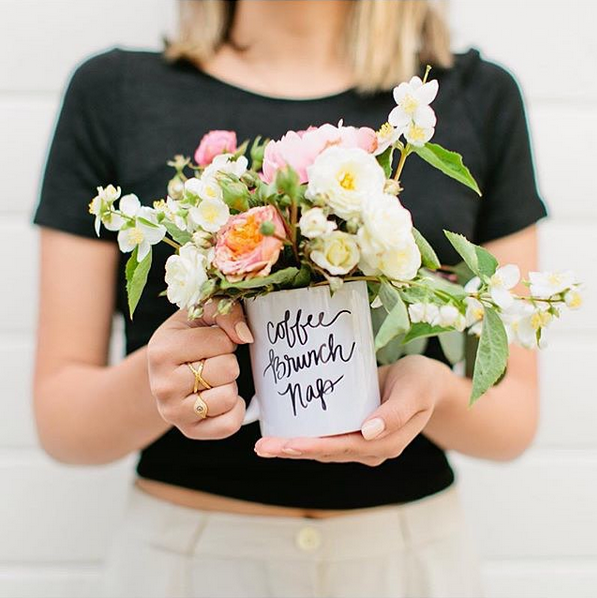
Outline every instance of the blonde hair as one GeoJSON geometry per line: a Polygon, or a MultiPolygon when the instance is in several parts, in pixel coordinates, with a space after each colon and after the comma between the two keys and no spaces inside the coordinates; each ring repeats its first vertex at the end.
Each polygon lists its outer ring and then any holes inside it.
{"type": "MultiPolygon", "coordinates": [[[[351,8],[345,40],[346,53],[353,70],[357,87],[360,91],[369,92],[389,89],[418,72],[420,63],[447,68],[453,63],[448,30],[443,14],[443,3],[431,0],[355,0],[351,8]]],[[[185,59],[199,66],[211,58],[221,45],[228,40],[234,15],[235,3],[228,0],[181,0],[179,11],[180,26],[178,38],[166,44],[166,56],[172,60],[185,59]]]]}

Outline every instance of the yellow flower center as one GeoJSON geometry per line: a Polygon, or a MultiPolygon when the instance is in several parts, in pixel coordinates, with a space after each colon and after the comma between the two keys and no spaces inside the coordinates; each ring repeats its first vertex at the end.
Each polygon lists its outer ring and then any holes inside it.
{"type": "Polygon", "coordinates": [[[417,142],[421,142],[425,140],[425,129],[416,125],[417,124],[412,124],[409,131],[409,136],[411,140],[417,142]]]}
{"type": "Polygon", "coordinates": [[[418,101],[412,96],[409,94],[405,96],[400,105],[405,112],[412,115],[416,110],[418,106],[418,101]]]}
{"type": "Polygon", "coordinates": [[[218,209],[214,205],[210,205],[203,208],[202,213],[205,220],[210,223],[214,223],[217,219],[219,215],[218,209]]]}
{"type": "Polygon", "coordinates": [[[161,200],[157,200],[153,202],[153,206],[155,210],[161,211],[165,211],[167,210],[167,206],[166,202],[162,198],[161,200]]]}
{"type": "Polygon", "coordinates": [[[393,129],[392,125],[388,122],[385,122],[380,128],[377,132],[378,137],[382,139],[390,138],[391,137],[393,133],[393,129]]]}
{"type": "Polygon", "coordinates": [[[213,187],[211,186],[207,186],[205,190],[205,193],[209,198],[213,198],[217,197],[217,193],[213,187]]]}
{"type": "Polygon", "coordinates": [[[129,230],[129,238],[130,242],[136,245],[138,245],[142,243],[144,239],[144,235],[143,233],[139,228],[135,227],[135,228],[129,230]]]}
{"type": "Polygon", "coordinates": [[[353,191],[356,187],[356,183],[354,175],[348,171],[344,171],[339,174],[338,179],[340,186],[344,189],[348,191],[353,191]]]}
{"type": "Polygon", "coordinates": [[[263,240],[263,236],[260,232],[260,224],[256,219],[254,215],[249,215],[244,222],[231,228],[227,235],[226,244],[231,251],[237,255],[250,252],[256,248],[263,240]]]}
{"type": "Polygon", "coordinates": [[[350,255],[347,247],[341,242],[331,244],[328,250],[327,254],[327,258],[329,262],[333,265],[338,266],[343,264],[349,259],[350,255]]]}
{"type": "Polygon", "coordinates": [[[556,286],[560,285],[562,281],[561,276],[555,273],[551,273],[548,277],[548,281],[550,285],[556,286]]]}
{"type": "Polygon", "coordinates": [[[531,318],[531,324],[533,329],[537,330],[549,324],[552,315],[547,312],[543,311],[536,311],[531,318]]]}
{"type": "Polygon", "coordinates": [[[582,296],[580,293],[576,292],[571,292],[568,296],[568,306],[573,309],[579,308],[582,304],[582,296]]]}

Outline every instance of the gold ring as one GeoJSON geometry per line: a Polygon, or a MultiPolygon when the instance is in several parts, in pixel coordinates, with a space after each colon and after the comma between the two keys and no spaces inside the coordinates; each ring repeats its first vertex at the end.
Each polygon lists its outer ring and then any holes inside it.
{"type": "Polygon", "coordinates": [[[206,402],[202,398],[200,393],[197,393],[197,397],[193,405],[193,409],[196,415],[201,419],[205,419],[208,415],[208,406],[206,402]]]}
{"type": "Polygon", "coordinates": [[[204,368],[205,360],[199,360],[197,368],[194,368],[190,362],[187,362],[187,365],[195,377],[193,389],[193,393],[198,393],[200,383],[206,391],[213,387],[202,377],[202,373],[204,368]]]}

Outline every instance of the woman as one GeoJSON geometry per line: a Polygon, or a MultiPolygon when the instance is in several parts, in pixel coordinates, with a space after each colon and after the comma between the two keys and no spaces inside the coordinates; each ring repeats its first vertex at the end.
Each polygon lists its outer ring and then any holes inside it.
{"type": "Polygon", "coordinates": [[[359,432],[321,439],[259,439],[258,424],[240,426],[253,389],[246,346],[254,340],[239,308],[226,317],[207,314],[199,326],[192,325],[163,298],[163,263],[169,252],[156,247],[149,283],[133,320],[126,322],[127,357],[114,366],[105,365],[113,311],[125,312],[124,259],[109,232],[98,242],[85,207],[97,186],[114,181],[149,202],[161,196],[170,171],[164,164],[175,153],[191,154],[202,134],[211,129],[236,130],[240,139],[262,135],[278,139],[285,131],[328,122],[379,127],[392,107],[391,88],[431,62],[442,92],[434,105],[439,118],[436,141],[462,153],[485,193],[482,199],[413,158],[404,171],[402,200],[445,264],[459,261],[441,234],[446,227],[487,246],[502,263],[517,262],[524,273],[537,267],[535,222],[546,214],[535,184],[523,105],[516,83],[504,70],[481,59],[476,51],[452,57],[444,25],[431,3],[420,1],[376,2],[240,0],[236,2],[183,2],[182,36],[168,48],[168,62],[160,54],[114,50],[92,58],[77,70],[67,91],[49,157],[35,222],[42,226],[40,308],[35,393],[36,418],[41,442],[50,456],[67,463],[107,463],[141,449],[141,456],[125,519],[108,558],[106,593],[116,596],[479,596],[478,571],[462,518],[454,476],[444,451],[451,450],[491,460],[512,460],[528,447],[536,431],[538,404],[535,356],[513,346],[506,378],[469,411],[470,381],[451,372],[436,342],[421,356],[409,356],[378,370],[384,401],[359,432]],[[203,361],[202,377],[213,389],[203,391],[210,417],[200,421],[192,409],[194,376],[188,365],[203,361]]]}

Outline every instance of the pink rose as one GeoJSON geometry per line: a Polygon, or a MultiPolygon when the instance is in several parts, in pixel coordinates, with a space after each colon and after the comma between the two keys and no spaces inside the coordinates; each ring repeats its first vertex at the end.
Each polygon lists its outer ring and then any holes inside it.
{"type": "Polygon", "coordinates": [[[217,234],[214,262],[215,266],[226,276],[229,281],[237,281],[242,279],[268,275],[272,267],[277,261],[283,244],[281,240],[273,236],[266,236],[260,233],[261,224],[265,222],[273,222],[276,235],[282,238],[286,236],[284,225],[280,216],[273,206],[253,207],[245,212],[232,216],[217,234]]]}
{"type": "Polygon", "coordinates": [[[195,153],[195,162],[201,166],[207,166],[212,162],[215,156],[224,153],[234,153],[237,149],[237,139],[235,131],[213,130],[204,135],[195,153]]]}
{"type": "Polygon", "coordinates": [[[263,173],[263,179],[268,183],[274,181],[277,170],[289,164],[297,173],[301,183],[308,182],[307,169],[324,150],[331,146],[337,146],[351,148],[358,147],[372,154],[377,149],[377,137],[375,131],[367,127],[344,127],[341,120],[337,127],[330,124],[325,124],[319,127],[311,127],[303,132],[288,131],[279,141],[270,141],[264,150],[263,173]]]}

